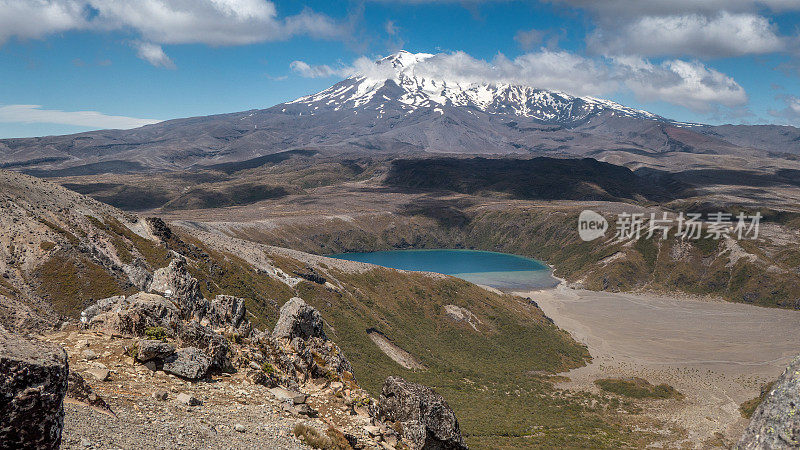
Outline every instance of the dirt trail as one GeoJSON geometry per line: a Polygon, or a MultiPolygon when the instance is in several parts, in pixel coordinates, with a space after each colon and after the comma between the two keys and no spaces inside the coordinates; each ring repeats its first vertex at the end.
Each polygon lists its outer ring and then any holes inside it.
{"type": "Polygon", "coordinates": [[[689,440],[696,445],[711,438],[717,431],[735,442],[746,424],[738,410],[740,403],[758,395],[761,385],[778,377],[792,358],[800,352],[796,337],[800,332],[800,312],[756,307],[744,304],[671,298],[662,296],[597,292],[570,289],[562,285],[555,289],[518,294],[534,299],[558,326],[570,332],[575,339],[587,345],[593,358],[591,365],[565,373],[570,380],[559,387],[597,390],[593,382],[600,377],[640,376],[655,384],[668,383],[683,393],[686,400],[654,403],[655,417],[681,425],[689,432],[689,440]]]}

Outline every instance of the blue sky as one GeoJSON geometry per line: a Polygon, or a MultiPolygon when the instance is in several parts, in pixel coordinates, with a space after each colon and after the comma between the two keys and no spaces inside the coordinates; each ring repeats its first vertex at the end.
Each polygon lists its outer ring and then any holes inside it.
{"type": "Polygon", "coordinates": [[[800,0],[639,0],[457,1],[321,1],[317,2],[245,0],[0,0],[0,138],[70,133],[100,128],[126,128],[157,120],[263,108],[326,88],[355,69],[354,62],[363,57],[376,58],[400,49],[417,52],[456,54],[447,70],[469,70],[472,77],[485,81],[501,76],[538,87],[606,98],[676,119],[709,123],[772,123],[800,125],[800,0]],[[299,60],[310,70],[291,68],[299,60]]]}

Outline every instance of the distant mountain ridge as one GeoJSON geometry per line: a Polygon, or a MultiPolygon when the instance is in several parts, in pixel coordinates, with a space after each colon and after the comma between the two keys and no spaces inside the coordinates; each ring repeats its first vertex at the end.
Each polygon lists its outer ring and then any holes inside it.
{"type": "Polygon", "coordinates": [[[654,114],[593,97],[582,97],[520,85],[463,82],[426,76],[415,68],[432,55],[400,52],[377,61],[377,73],[352,76],[323,91],[265,109],[172,120],[129,130],[103,130],[70,135],[0,140],[0,167],[43,176],[60,176],[191,169],[245,161],[257,162],[265,156],[293,150],[329,153],[440,153],[486,155],[520,155],[570,157],[591,157],[620,164],[666,166],[647,160],[668,155],[689,155],[680,162],[691,167],[693,155],[725,155],[757,161],[762,157],[793,158],[800,154],[800,129],[792,127],[727,125],[711,126],[678,122],[654,114]]]}
{"type": "Polygon", "coordinates": [[[451,106],[472,108],[491,114],[503,114],[533,119],[542,123],[564,125],[573,124],[601,112],[627,117],[672,122],[672,121],[648,112],[627,107],[611,101],[590,97],[575,97],[565,93],[522,85],[503,83],[476,83],[426,77],[415,72],[416,66],[435,55],[423,53],[414,54],[406,51],[401,51],[376,62],[377,68],[391,68],[384,72],[384,76],[354,75],[323,91],[286,103],[288,105],[305,107],[305,111],[289,107],[281,110],[314,115],[323,111],[357,110],[361,112],[376,111],[379,117],[385,114],[387,103],[396,103],[394,110],[398,107],[408,115],[421,108],[432,108],[443,115],[442,106],[451,106]]]}

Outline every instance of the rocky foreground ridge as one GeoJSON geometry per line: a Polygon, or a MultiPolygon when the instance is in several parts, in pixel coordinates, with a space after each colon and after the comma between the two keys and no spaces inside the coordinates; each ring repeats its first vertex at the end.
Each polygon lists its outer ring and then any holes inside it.
{"type": "Polygon", "coordinates": [[[757,408],[752,417],[749,426],[745,431],[737,446],[738,449],[761,449],[800,448],[800,357],[794,359],[774,385],[765,399],[757,408]]]}
{"type": "Polygon", "coordinates": [[[243,299],[220,295],[210,301],[202,296],[183,259],[175,257],[168,266],[155,272],[145,292],[102,299],[82,312],[80,325],[71,324],[44,339],[66,346],[72,366],[67,393],[68,362],[63,350],[51,344],[33,343],[3,330],[0,363],[12,379],[3,381],[2,415],[11,419],[0,428],[0,441],[39,448],[59,448],[65,414],[60,401],[66,395],[68,405],[79,404],[81,418],[66,418],[65,448],[125,448],[149,441],[160,449],[188,445],[199,448],[230,447],[301,447],[305,444],[317,448],[465,448],[457,419],[444,399],[429,388],[394,377],[388,378],[378,401],[358,386],[350,364],[341,349],[326,337],[322,315],[297,296],[282,306],[277,324],[271,332],[254,328],[249,322],[243,299]],[[169,426],[187,429],[169,442],[158,431],[162,409],[168,409],[169,426]],[[200,430],[192,430],[194,421],[185,415],[202,415],[200,430]],[[217,423],[220,416],[231,416],[234,423],[217,423]],[[230,404],[246,411],[231,415],[230,404]],[[139,428],[134,434],[120,428],[139,428]],[[103,430],[101,423],[117,425],[103,430]]]}

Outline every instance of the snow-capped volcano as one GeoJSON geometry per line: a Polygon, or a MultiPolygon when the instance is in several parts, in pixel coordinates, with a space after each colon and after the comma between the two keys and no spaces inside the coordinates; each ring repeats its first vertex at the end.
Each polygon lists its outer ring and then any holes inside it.
{"type": "Polygon", "coordinates": [[[43,168],[94,173],[99,170],[172,170],[250,160],[259,161],[262,156],[298,149],[329,153],[398,154],[429,153],[504,155],[508,154],[581,156],[622,161],[667,153],[740,154],[742,145],[798,153],[798,131],[773,128],[713,127],[677,122],[606,100],[579,96],[503,80],[494,83],[483,81],[487,72],[475,69],[473,77],[449,66],[442,55],[398,53],[376,61],[361,60],[348,78],[321,92],[267,108],[218,115],[171,120],[131,130],[103,130],[72,135],[25,139],[0,140],[0,167],[43,168]]]}
{"type": "Polygon", "coordinates": [[[447,79],[428,62],[436,55],[401,51],[377,61],[361,73],[356,74],[323,91],[287,103],[291,105],[303,106],[306,114],[353,109],[381,118],[388,111],[398,111],[410,114],[422,108],[432,109],[444,115],[444,107],[459,107],[472,108],[490,114],[511,115],[549,124],[568,124],[581,121],[601,112],[608,112],[615,116],[667,121],[663,118],[648,112],[627,107],[611,101],[590,97],[577,97],[561,92],[517,84],[480,82],[461,79],[457,76],[447,79]]]}

